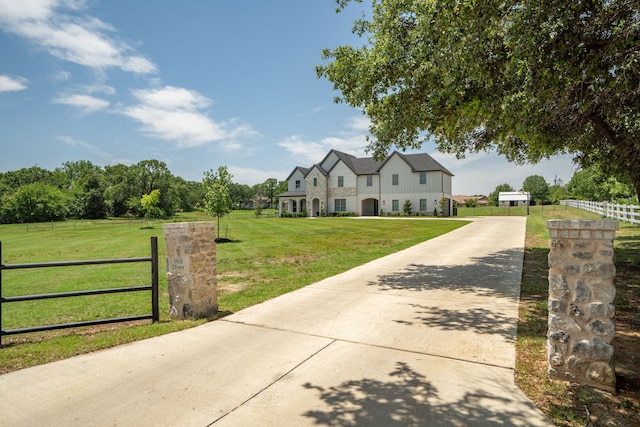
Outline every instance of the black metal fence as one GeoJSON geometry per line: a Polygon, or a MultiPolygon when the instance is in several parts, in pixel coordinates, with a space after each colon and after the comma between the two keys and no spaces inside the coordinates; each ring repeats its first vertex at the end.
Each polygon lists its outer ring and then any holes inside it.
{"type": "Polygon", "coordinates": [[[0,346],[2,342],[2,337],[12,335],[51,330],[71,328],[129,321],[150,319],[155,322],[159,321],[158,286],[158,250],[157,237],[151,237],[151,255],[147,257],[73,261],[53,262],[22,264],[2,264],[2,245],[0,241],[0,326],[2,322],[2,308],[3,304],[57,298],[79,297],[83,296],[129,292],[151,291],[151,314],[86,321],[6,330],[0,330],[0,346]],[[3,270],[76,266],[104,264],[132,263],[151,262],[151,284],[146,286],[123,287],[95,290],[89,290],[49,294],[30,295],[10,297],[3,297],[2,286],[2,274],[3,270]]]}

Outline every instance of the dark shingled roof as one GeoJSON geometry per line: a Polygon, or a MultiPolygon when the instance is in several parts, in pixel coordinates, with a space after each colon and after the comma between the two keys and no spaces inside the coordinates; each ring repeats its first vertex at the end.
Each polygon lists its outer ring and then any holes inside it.
{"type": "Polygon", "coordinates": [[[304,191],[287,191],[287,192],[276,195],[276,197],[302,197],[306,196],[306,192],[304,191]]]}
{"type": "MultiPolygon", "coordinates": [[[[357,175],[368,175],[377,174],[387,161],[395,154],[399,155],[411,168],[415,172],[441,171],[449,175],[453,176],[453,174],[428,154],[427,153],[411,154],[403,154],[397,151],[388,156],[384,161],[376,161],[373,157],[359,158],[349,154],[332,149],[327,156],[332,152],[341,160],[357,175]]],[[[305,168],[297,166],[286,180],[288,181],[293,173],[297,170],[301,171],[305,177],[313,168],[305,168]]],[[[325,171],[319,163],[313,166],[316,167],[327,177],[329,171],[325,171]]]]}
{"type": "Polygon", "coordinates": [[[376,161],[373,157],[357,158],[353,156],[336,150],[331,150],[357,175],[368,175],[378,173],[384,165],[394,154],[398,154],[412,169],[415,172],[441,171],[452,176],[454,175],[427,153],[409,154],[403,154],[396,151],[390,155],[383,161],[376,161]]]}
{"type": "Polygon", "coordinates": [[[307,175],[309,171],[309,168],[302,167],[297,165],[286,179],[287,182],[295,172],[296,170],[300,170],[303,176],[303,177],[307,175]]]}
{"type": "Polygon", "coordinates": [[[398,152],[394,152],[401,156],[412,168],[413,170],[418,172],[437,171],[442,171],[448,174],[453,176],[454,175],[427,153],[411,154],[403,154],[398,152]]]}

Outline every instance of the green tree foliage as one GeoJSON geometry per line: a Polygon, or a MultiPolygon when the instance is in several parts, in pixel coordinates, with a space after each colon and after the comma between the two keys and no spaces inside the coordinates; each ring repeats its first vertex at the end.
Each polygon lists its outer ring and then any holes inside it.
{"type": "Polygon", "coordinates": [[[171,189],[173,182],[173,177],[170,172],[165,163],[157,160],[144,160],[131,167],[134,186],[136,193],[132,195],[135,200],[130,200],[129,206],[131,208],[140,206],[139,202],[144,194],[149,194],[154,190],[159,190],[160,194],[160,199],[157,206],[160,216],[165,217],[173,215],[174,209],[173,202],[170,197],[172,193],[171,189]]]}
{"type": "Polygon", "coordinates": [[[555,205],[560,203],[561,200],[565,200],[570,198],[569,193],[566,186],[562,184],[562,181],[558,179],[554,184],[549,187],[549,198],[551,203],[555,205]]]}
{"type": "Polygon", "coordinates": [[[9,171],[4,173],[0,173],[0,196],[12,193],[22,186],[35,183],[40,183],[52,185],[56,185],[52,172],[36,166],[28,168],[24,168],[14,171],[9,171]]]}
{"type": "MultiPolygon", "coordinates": [[[[583,167],[594,165],[623,182],[632,181],[636,194],[640,193],[640,62],[640,9],[637,1],[615,0],[578,1],[574,0],[523,1],[463,0],[444,1],[373,0],[373,14],[370,20],[363,18],[355,22],[353,31],[367,41],[361,47],[343,46],[324,51],[325,64],[317,67],[318,75],[327,78],[341,94],[338,100],[363,110],[371,119],[370,148],[378,159],[384,157],[393,144],[400,148],[416,148],[432,137],[440,150],[463,157],[465,153],[494,149],[516,163],[535,162],[557,153],[572,153],[583,167]]],[[[351,0],[337,0],[339,11],[351,0]]]]}
{"type": "Polygon", "coordinates": [[[543,176],[537,175],[532,175],[525,178],[523,183],[522,190],[530,193],[530,200],[532,204],[534,203],[538,205],[541,205],[549,202],[549,186],[543,176]]]}
{"type": "Polygon", "coordinates": [[[228,171],[226,166],[220,166],[216,173],[212,170],[206,171],[203,178],[203,186],[205,190],[204,203],[204,209],[209,215],[217,217],[217,224],[218,238],[220,235],[220,218],[225,215],[231,212],[233,202],[232,202],[229,190],[231,182],[232,176],[228,171]]]}
{"type": "Polygon", "coordinates": [[[76,218],[91,219],[98,219],[105,218],[107,214],[107,208],[104,197],[105,187],[105,180],[103,175],[99,170],[91,169],[84,169],[75,181],[71,192],[73,201],[73,209],[72,216],[76,218]]]}
{"type": "Polygon", "coordinates": [[[105,191],[105,201],[108,207],[109,215],[117,217],[123,216],[128,213],[127,201],[134,196],[136,192],[133,177],[129,167],[121,164],[110,166],[105,166],[104,171],[105,178],[107,182],[107,188],[105,191]]]}
{"type": "Polygon", "coordinates": [[[567,185],[568,195],[572,198],[584,200],[598,201],[627,202],[635,203],[638,199],[633,197],[634,191],[630,185],[620,182],[616,178],[603,174],[599,168],[593,167],[589,168],[585,168],[575,172],[567,185]]]}
{"type": "Polygon", "coordinates": [[[145,220],[148,225],[148,221],[153,214],[157,210],[161,200],[161,194],[159,190],[155,189],[148,194],[143,195],[141,198],[140,203],[145,212],[145,220]]]}
{"type": "MultiPolygon", "coordinates": [[[[192,211],[202,206],[205,198],[205,188],[202,182],[193,182],[172,175],[165,163],[155,160],[145,160],[133,165],[118,164],[102,167],[95,165],[89,161],[79,161],[67,162],[51,171],[36,166],[0,173],[0,222],[34,221],[41,218],[45,220],[67,218],[90,219],[98,219],[110,216],[118,217],[131,215],[141,217],[149,215],[148,206],[143,203],[143,198],[157,190],[159,197],[158,201],[154,201],[152,216],[165,217],[172,215],[174,211],[192,211]],[[26,204],[25,194],[36,194],[43,200],[42,194],[51,194],[55,195],[46,205],[55,208],[43,216],[37,209],[30,218],[24,208],[26,204]],[[34,192],[34,187],[22,188],[36,183],[46,185],[47,191],[34,192]],[[59,210],[55,200],[64,201],[64,209],[59,210]],[[60,191],[53,192],[52,188],[60,191]]],[[[231,177],[227,172],[230,192],[238,199],[234,199],[240,208],[253,199],[254,191],[249,186],[231,183],[231,177]]],[[[262,188],[261,184],[256,186],[262,188]]]]}
{"type": "Polygon", "coordinates": [[[243,209],[250,201],[253,193],[251,188],[247,184],[230,183],[229,188],[230,196],[234,206],[238,209],[243,209]]]}
{"type": "Polygon", "coordinates": [[[67,204],[68,195],[58,188],[44,183],[36,182],[20,186],[12,195],[3,197],[0,207],[0,213],[2,221],[6,223],[24,223],[54,221],[62,220],[66,219],[69,211],[67,204]]]}
{"type": "Polygon", "coordinates": [[[279,199],[277,196],[284,193],[288,191],[288,182],[286,181],[279,181],[274,195],[275,197],[274,201],[274,205],[273,207],[277,208],[279,203],[279,199]]]}
{"type": "Polygon", "coordinates": [[[276,192],[278,188],[278,180],[275,178],[269,178],[262,184],[265,194],[269,201],[269,208],[273,208],[274,204],[274,199],[277,193],[276,192]]]}
{"type": "Polygon", "coordinates": [[[506,183],[504,183],[497,186],[494,191],[490,193],[487,200],[487,204],[491,206],[498,206],[499,200],[499,193],[502,192],[511,192],[515,191],[512,186],[506,183]]]}
{"type": "Polygon", "coordinates": [[[170,188],[171,195],[170,199],[171,199],[175,210],[187,212],[194,211],[198,206],[204,197],[204,190],[201,182],[188,181],[180,177],[174,177],[173,182],[170,188]]]}

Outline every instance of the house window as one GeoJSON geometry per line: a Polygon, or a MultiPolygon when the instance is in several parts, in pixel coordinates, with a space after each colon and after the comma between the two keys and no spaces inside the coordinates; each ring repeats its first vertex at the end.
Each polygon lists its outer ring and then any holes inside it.
{"type": "Polygon", "coordinates": [[[421,172],[419,175],[419,184],[426,184],[426,172],[421,172]]]}
{"type": "Polygon", "coordinates": [[[296,180],[295,183],[295,189],[300,189],[300,180],[296,180]]]}
{"type": "Polygon", "coordinates": [[[427,211],[427,200],[425,199],[420,199],[419,203],[420,205],[420,206],[419,210],[423,212],[427,211]]]}
{"type": "Polygon", "coordinates": [[[317,177],[314,177],[313,180],[313,186],[316,187],[317,187],[318,181],[317,177]]]}
{"type": "Polygon", "coordinates": [[[399,200],[392,200],[392,211],[394,212],[398,212],[399,210],[399,200]]]}
{"type": "Polygon", "coordinates": [[[369,176],[366,177],[366,186],[371,187],[373,184],[373,179],[372,179],[373,177],[369,175],[369,176]]]}
{"type": "Polygon", "coordinates": [[[346,212],[346,199],[335,199],[335,207],[334,211],[337,212],[346,212]]]}
{"type": "Polygon", "coordinates": [[[338,176],[338,187],[343,187],[344,185],[344,177],[342,176],[338,176]]]}
{"type": "Polygon", "coordinates": [[[392,177],[392,185],[397,186],[395,185],[399,185],[399,178],[398,174],[393,174],[392,177]]]}

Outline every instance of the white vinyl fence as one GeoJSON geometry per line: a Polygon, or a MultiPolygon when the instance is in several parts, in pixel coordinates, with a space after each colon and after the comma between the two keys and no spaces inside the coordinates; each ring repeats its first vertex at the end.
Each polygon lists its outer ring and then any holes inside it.
{"type": "Polygon", "coordinates": [[[625,205],[613,204],[605,202],[598,202],[578,200],[564,200],[560,202],[560,204],[589,211],[600,214],[601,216],[622,221],[636,224],[640,224],[640,206],[634,205],[625,205]]]}

